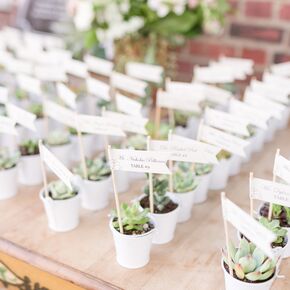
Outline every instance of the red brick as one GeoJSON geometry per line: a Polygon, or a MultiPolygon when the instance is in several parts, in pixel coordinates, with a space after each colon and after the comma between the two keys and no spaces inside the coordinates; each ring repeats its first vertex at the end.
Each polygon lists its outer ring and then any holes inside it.
{"type": "Polygon", "coordinates": [[[264,65],[266,62],[266,53],[265,51],[260,49],[256,49],[244,48],[242,52],[242,57],[244,58],[248,58],[254,60],[256,64],[264,65]]]}
{"type": "Polygon", "coordinates": [[[252,39],[256,41],[262,41],[274,43],[280,43],[282,39],[284,31],[282,29],[274,27],[267,27],[251,25],[242,24],[236,23],[231,24],[230,33],[233,37],[247,38],[245,39],[252,39]]]}
{"type": "Polygon", "coordinates": [[[274,56],[273,62],[276,63],[278,63],[290,61],[290,54],[284,53],[276,53],[274,56]]]}
{"type": "Polygon", "coordinates": [[[247,1],[245,5],[245,14],[246,16],[264,18],[270,18],[272,15],[272,2],[268,1],[247,1]]]}
{"type": "Polygon", "coordinates": [[[281,19],[286,20],[290,20],[290,4],[284,4],[282,5],[281,5],[279,13],[281,19]]]}
{"type": "Polygon", "coordinates": [[[177,67],[177,71],[183,73],[183,74],[187,74],[191,75],[193,72],[193,65],[190,60],[188,61],[177,60],[177,64],[176,62],[177,67]]]}
{"type": "Polygon", "coordinates": [[[208,57],[211,58],[217,58],[221,55],[231,56],[235,56],[235,48],[231,46],[219,44],[214,44],[205,42],[195,41],[191,41],[190,44],[190,53],[195,55],[208,57]]]}

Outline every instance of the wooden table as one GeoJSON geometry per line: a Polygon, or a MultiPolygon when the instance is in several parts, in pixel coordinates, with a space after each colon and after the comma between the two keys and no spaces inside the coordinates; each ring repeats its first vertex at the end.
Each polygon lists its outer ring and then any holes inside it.
{"type": "MultiPolygon", "coordinates": [[[[39,187],[23,187],[15,198],[0,202],[0,251],[25,262],[46,272],[52,273],[85,289],[122,289],[131,290],[139,289],[162,290],[166,289],[217,290],[224,289],[224,280],[222,270],[220,266],[221,260],[220,250],[224,243],[224,233],[221,213],[219,192],[210,192],[208,202],[194,207],[191,221],[178,225],[174,240],[166,245],[154,245],[151,254],[151,261],[146,267],[136,270],[128,270],[121,267],[116,263],[113,241],[108,225],[108,214],[113,205],[100,212],[81,211],[81,223],[76,230],[66,233],[55,233],[48,229],[44,210],[38,196],[39,187]]],[[[271,174],[276,148],[281,148],[281,154],[290,157],[290,129],[283,131],[279,131],[272,143],[266,145],[263,152],[254,155],[251,162],[244,165],[239,176],[231,178],[226,191],[228,196],[246,210],[249,211],[248,184],[249,171],[253,170],[255,176],[271,179],[271,174]]],[[[290,258],[282,262],[281,273],[289,277],[276,280],[272,290],[283,290],[290,289],[290,258]]],[[[129,193],[121,194],[121,200],[127,201],[140,194],[141,181],[134,185],[129,193]]],[[[73,288],[58,287],[50,289],[56,290],[69,289],[73,288]]],[[[231,237],[236,237],[235,231],[231,228],[231,237]]]]}

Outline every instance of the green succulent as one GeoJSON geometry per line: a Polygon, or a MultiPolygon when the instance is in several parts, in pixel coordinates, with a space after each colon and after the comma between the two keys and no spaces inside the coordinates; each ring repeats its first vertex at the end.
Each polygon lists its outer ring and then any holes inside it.
{"type": "MultiPolygon", "coordinates": [[[[168,176],[162,175],[153,175],[153,187],[154,205],[156,206],[159,211],[163,211],[167,204],[169,204],[171,201],[169,197],[166,194],[168,190],[168,176]]],[[[149,188],[149,184],[147,184],[144,188],[144,192],[148,197],[150,192],[149,188]]]]}
{"type": "Polygon", "coordinates": [[[290,208],[281,205],[273,204],[272,207],[272,218],[280,220],[280,225],[281,223],[281,222],[290,226],[290,208]]]}
{"type": "Polygon", "coordinates": [[[43,107],[42,104],[38,103],[34,103],[32,104],[28,107],[28,111],[36,115],[37,118],[39,119],[44,117],[43,111],[43,107]]]}
{"type": "MultiPolygon", "coordinates": [[[[106,161],[105,157],[101,157],[103,158],[88,159],[86,160],[86,164],[88,175],[88,180],[95,181],[99,181],[103,180],[107,178],[111,175],[111,171],[109,165],[106,161]]],[[[84,174],[83,169],[81,164],[77,167],[73,168],[74,173],[79,175],[83,178],[84,178],[84,174]]]]}
{"type": "Polygon", "coordinates": [[[72,190],[65,185],[61,180],[51,182],[48,186],[48,189],[50,197],[54,200],[63,200],[71,198],[77,195],[78,193],[78,191],[76,190],[72,190]]]}
{"type": "MultiPolygon", "coordinates": [[[[170,129],[174,129],[167,123],[165,123],[161,122],[159,128],[158,136],[160,140],[167,140],[170,129]]],[[[155,129],[156,131],[155,123],[151,121],[149,121],[146,126],[147,131],[149,136],[151,136],[153,138],[155,135],[155,129]]]]}
{"type": "Polygon", "coordinates": [[[7,170],[12,168],[16,166],[19,159],[19,153],[12,155],[7,151],[9,150],[1,149],[0,152],[0,171],[3,170],[7,170]]]}
{"type": "Polygon", "coordinates": [[[187,127],[189,118],[190,118],[191,114],[192,113],[186,112],[175,110],[174,113],[175,126],[178,126],[187,127]]]}
{"type": "Polygon", "coordinates": [[[174,192],[179,193],[187,193],[187,192],[195,190],[198,185],[198,182],[196,178],[192,169],[192,165],[191,163],[183,162],[178,162],[177,164],[176,162],[176,167],[174,172],[173,177],[174,192]]]}
{"type": "MultiPolygon", "coordinates": [[[[133,234],[141,234],[150,230],[150,220],[148,216],[149,210],[149,209],[140,210],[140,205],[137,201],[131,205],[124,203],[121,204],[120,207],[121,225],[122,224],[124,230],[127,231],[133,232],[133,234]]],[[[112,212],[113,222],[113,226],[116,230],[120,231],[118,219],[118,216],[115,210],[112,212]]]]}
{"type": "Polygon", "coordinates": [[[58,130],[50,132],[48,136],[46,141],[48,145],[53,146],[59,146],[64,145],[70,143],[70,140],[69,133],[65,131],[56,131],[58,130]]]}
{"type": "Polygon", "coordinates": [[[208,174],[213,171],[213,166],[212,164],[208,164],[196,163],[195,166],[195,174],[198,176],[202,176],[208,174]]]}
{"type": "Polygon", "coordinates": [[[19,101],[24,100],[28,100],[29,98],[29,94],[25,91],[19,88],[18,87],[15,91],[15,95],[16,99],[21,100],[19,101]]]}
{"type": "Polygon", "coordinates": [[[125,146],[126,148],[138,150],[146,150],[147,145],[146,143],[147,141],[146,136],[140,134],[136,134],[127,138],[125,146]]]}
{"type": "MultiPolygon", "coordinates": [[[[262,282],[267,280],[274,275],[276,266],[276,262],[267,257],[263,252],[253,244],[249,242],[244,238],[240,240],[239,248],[235,248],[231,241],[229,247],[229,252],[231,260],[230,262],[233,269],[238,279],[242,281],[249,282],[262,282]]],[[[229,265],[227,254],[225,250],[223,250],[223,259],[225,264],[229,265]]]]}
{"type": "Polygon", "coordinates": [[[223,159],[230,159],[232,155],[231,153],[225,150],[221,150],[217,155],[217,158],[219,161],[223,159]]]}
{"type": "Polygon", "coordinates": [[[103,99],[99,99],[97,102],[97,107],[101,109],[104,108],[107,110],[112,111],[116,111],[116,107],[114,103],[111,101],[110,101],[103,99]]]}
{"type": "Polygon", "coordinates": [[[19,145],[19,149],[22,156],[33,155],[35,155],[39,154],[38,140],[34,140],[30,139],[23,142],[19,145]]]}
{"type": "Polygon", "coordinates": [[[287,234],[287,230],[281,227],[280,226],[279,220],[275,220],[275,219],[270,221],[266,218],[264,217],[260,217],[259,222],[264,226],[275,234],[277,238],[275,242],[272,244],[282,244],[287,234]]]}

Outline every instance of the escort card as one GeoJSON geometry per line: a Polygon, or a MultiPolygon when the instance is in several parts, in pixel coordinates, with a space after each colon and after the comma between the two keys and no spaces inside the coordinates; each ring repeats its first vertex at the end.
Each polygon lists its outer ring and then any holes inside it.
{"type": "Polygon", "coordinates": [[[0,103],[3,104],[7,103],[8,101],[8,89],[5,87],[0,86],[0,103]]]}
{"type": "Polygon", "coordinates": [[[77,95],[65,85],[61,83],[57,83],[57,93],[58,97],[64,101],[64,103],[72,109],[75,110],[76,108],[76,101],[77,95]]]}
{"type": "Polygon", "coordinates": [[[75,76],[79,78],[86,79],[88,76],[87,64],[81,61],[76,60],[72,59],[70,59],[65,62],[65,64],[66,72],[71,75],[75,76]]]}
{"type": "Polygon", "coordinates": [[[40,80],[30,76],[22,74],[20,74],[16,76],[16,80],[19,87],[21,89],[27,92],[34,94],[38,96],[41,96],[42,92],[41,88],[41,84],[40,80]]]}
{"type": "Polygon", "coordinates": [[[110,91],[110,86],[104,82],[98,80],[93,78],[87,78],[87,89],[88,93],[99,98],[109,101],[111,100],[110,91]]]}
{"type": "Polygon", "coordinates": [[[284,157],[279,154],[279,155],[276,156],[273,170],[273,174],[284,180],[286,183],[290,184],[290,161],[284,157]]]}
{"type": "Polygon", "coordinates": [[[113,66],[114,66],[112,62],[107,60],[95,57],[90,55],[86,55],[84,58],[84,60],[88,67],[88,70],[94,73],[108,77],[110,77],[111,74],[113,70],[113,66]]]}
{"type": "Polygon", "coordinates": [[[129,115],[138,116],[142,116],[141,109],[142,109],[142,105],[140,102],[136,101],[131,98],[125,96],[121,94],[117,93],[115,97],[118,111],[122,112],[129,115]]]}

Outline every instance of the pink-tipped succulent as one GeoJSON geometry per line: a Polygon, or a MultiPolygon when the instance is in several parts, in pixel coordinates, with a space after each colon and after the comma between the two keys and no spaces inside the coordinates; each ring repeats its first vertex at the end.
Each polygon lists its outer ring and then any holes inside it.
{"type": "MultiPolygon", "coordinates": [[[[274,274],[276,265],[276,261],[269,258],[258,248],[253,244],[249,242],[243,238],[240,242],[239,246],[237,249],[231,242],[229,248],[229,252],[231,259],[231,266],[235,273],[238,279],[244,281],[258,282],[262,282],[267,280],[274,274]]],[[[223,259],[225,263],[229,266],[227,255],[223,249],[223,259]]]]}

